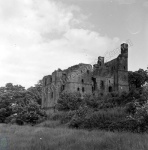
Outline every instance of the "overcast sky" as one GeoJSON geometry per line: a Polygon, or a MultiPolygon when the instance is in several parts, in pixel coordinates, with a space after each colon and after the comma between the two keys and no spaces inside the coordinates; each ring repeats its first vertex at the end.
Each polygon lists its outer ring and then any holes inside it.
{"type": "Polygon", "coordinates": [[[32,86],[37,83],[37,81],[43,78],[43,76],[47,75],[59,68],[64,69],[72,65],[80,63],[85,63],[94,64],[98,56],[103,56],[107,51],[111,51],[119,47],[122,42],[129,40],[132,44],[129,49],[129,70],[136,70],[140,68],[146,69],[148,65],[148,0],[0,0],[0,79],[0,86],[3,86],[9,82],[16,84],[20,84],[26,87],[32,86]]]}

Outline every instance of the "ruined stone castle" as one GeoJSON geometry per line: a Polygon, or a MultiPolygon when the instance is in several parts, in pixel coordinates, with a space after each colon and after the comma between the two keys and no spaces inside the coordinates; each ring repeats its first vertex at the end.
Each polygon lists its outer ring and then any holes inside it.
{"type": "Polygon", "coordinates": [[[121,45],[121,54],[119,54],[117,58],[105,63],[104,62],[104,57],[98,57],[98,62],[92,66],[89,64],[81,64],[83,63],[67,68],[69,69],[63,70],[59,69],[53,72],[52,75],[45,76],[43,79],[43,83],[42,102],[42,108],[53,108],[57,102],[58,99],[61,93],[65,91],[70,92],[80,92],[83,98],[84,93],[85,94],[93,94],[103,96],[110,92],[118,92],[120,95],[123,91],[127,92],[129,91],[128,76],[128,44],[124,43],[122,44],[121,45]]]}

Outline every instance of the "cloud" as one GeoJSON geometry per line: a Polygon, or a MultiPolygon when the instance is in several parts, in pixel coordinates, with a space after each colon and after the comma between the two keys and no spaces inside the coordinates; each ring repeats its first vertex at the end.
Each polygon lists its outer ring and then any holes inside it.
{"type": "Polygon", "coordinates": [[[136,2],[136,0],[55,0],[58,1],[62,1],[75,2],[84,2],[82,3],[89,2],[106,2],[104,3],[108,2],[110,3],[114,2],[118,2],[120,4],[132,4],[136,2]]]}
{"type": "Polygon", "coordinates": [[[143,6],[146,8],[148,8],[148,1],[147,1],[143,3],[143,6]]]}
{"type": "Polygon", "coordinates": [[[122,5],[122,4],[127,5],[128,5],[132,4],[136,2],[136,0],[116,0],[118,3],[122,5]]]}
{"type": "Polygon", "coordinates": [[[112,39],[106,36],[103,36],[96,32],[91,30],[90,25],[87,21],[87,16],[81,13],[81,9],[77,6],[71,5],[71,6],[58,2],[51,0],[45,0],[41,2],[40,0],[22,0],[24,1],[16,0],[0,0],[0,63],[1,72],[0,75],[0,80],[1,86],[8,82],[12,82],[15,84],[21,84],[27,87],[33,85],[45,75],[49,74],[53,71],[59,67],[63,69],[71,65],[83,62],[86,63],[91,63],[93,59],[100,55],[104,54],[107,49],[115,47],[120,40],[116,37],[112,39]],[[86,29],[81,27],[86,24],[86,29]]]}

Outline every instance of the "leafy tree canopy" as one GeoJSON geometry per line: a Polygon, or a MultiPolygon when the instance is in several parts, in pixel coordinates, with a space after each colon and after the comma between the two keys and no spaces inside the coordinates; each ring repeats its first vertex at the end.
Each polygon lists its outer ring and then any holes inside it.
{"type": "Polygon", "coordinates": [[[130,71],[129,72],[128,77],[129,75],[129,83],[130,89],[135,88],[139,88],[143,86],[147,81],[148,83],[148,74],[146,70],[140,69],[139,70],[134,72],[130,71]]]}

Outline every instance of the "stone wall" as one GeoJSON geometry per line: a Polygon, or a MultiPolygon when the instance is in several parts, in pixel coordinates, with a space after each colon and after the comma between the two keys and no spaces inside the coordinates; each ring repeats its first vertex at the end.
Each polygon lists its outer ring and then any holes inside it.
{"type": "Polygon", "coordinates": [[[42,107],[45,108],[53,108],[57,102],[58,99],[61,93],[65,91],[70,92],[80,92],[83,98],[84,93],[85,94],[91,94],[100,95],[102,96],[107,94],[110,92],[118,92],[119,94],[123,92],[124,91],[128,92],[129,91],[128,78],[128,45],[124,43],[121,46],[121,53],[117,58],[110,61],[106,63],[104,63],[104,57],[99,56],[98,59],[97,63],[93,65],[93,69],[90,64],[81,64],[83,63],[68,68],[68,69],[63,70],[59,69],[53,72],[52,75],[45,76],[43,79],[43,86],[42,103],[42,107]]]}

